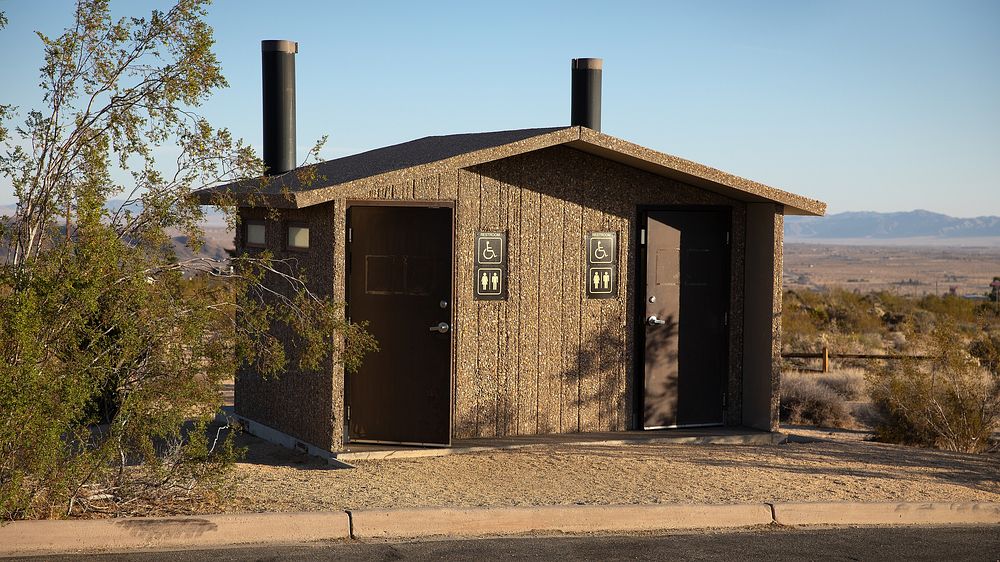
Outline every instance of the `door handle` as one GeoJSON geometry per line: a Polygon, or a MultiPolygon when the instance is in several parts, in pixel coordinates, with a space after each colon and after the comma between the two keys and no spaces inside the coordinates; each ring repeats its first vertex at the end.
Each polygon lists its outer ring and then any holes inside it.
{"type": "Polygon", "coordinates": [[[428,331],[434,332],[438,332],[443,334],[449,332],[450,328],[449,324],[445,322],[440,322],[439,324],[430,327],[428,331]]]}
{"type": "Polygon", "coordinates": [[[667,324],[665,320],[658,319],[656,315],[652,315],[647,318],[647,324],[650,326],[662,325],[667,324]]]}

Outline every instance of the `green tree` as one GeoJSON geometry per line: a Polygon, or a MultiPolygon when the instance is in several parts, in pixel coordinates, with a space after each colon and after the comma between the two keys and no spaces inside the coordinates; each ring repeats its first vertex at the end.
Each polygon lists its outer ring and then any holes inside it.
{"type": "Polygon", "coordinates": [[[89,511],[124,513],[164,510],[164,497],[197,499],[196,485],[217,474],[230,457],[203,430],[218,410],[220,381],[232,375],[239,362],[251,362],[263,375],[294,369],[328,368],[336,360],[353,369],[374,342],[361,328],[344,321],[341,307],[311,291],[304,272],[294,272],[269,256],[237,257],[228,265],[201,258],[179,261],[169,233],[181,233],[195,249],[201,243],[203,211],[190,195],[196,189],[218,182],[259,176],[263,166],[251,148],[201,117],[197,108],[215,90],[227,85],[212,48],[212,30],[205,22],[207,0],[178,0],[170,9],[139,18],[112,19],[107,0],[78,0],[71,25],[58,38],[38,34],[45,52],[41,75],[44,108],[27,111],[20,126],[8,125],[18,114],[10,105],[0,106],[0,173],[13,187],[17,211],[0,222],[0,239],[6,247],[0,266],[0,511],[0,518],[43,517],[89,511]],[[178,154],[165,163],[156,158],[163,146],[174,146],[178,154]],[[290,330],[297,337],[280,339],[275,335],[290,330]],[[185,433],[185,423],[193,419],[196,425],[185,433]],[[286,289],[273,291],[276,278],[286,289]]]}

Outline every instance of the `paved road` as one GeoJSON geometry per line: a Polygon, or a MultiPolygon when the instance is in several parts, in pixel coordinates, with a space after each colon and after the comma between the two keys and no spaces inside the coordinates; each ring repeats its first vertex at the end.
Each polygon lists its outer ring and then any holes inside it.
{"type": "MultiPolygon", "coordinates": [[[[633,536],[526,537],[470,540],[448,540],[401,543],[364,543],[357,541],[286,546],[271,546],[193,551],[94,555],[85,558],[89,561],[257,561],[290,560],[321,561],[334,560],[439,560],[443,558],[466,560],[651,560],[765,560],[769,562],[785,560],[909,560],[958,561],[965,560],[1000,561],[1000,529],[994,526],[959,528],[866,528],[816,530],[774,529],[734,532],[718,532],[633,536]]],[[[80,556],[48,557],[44,560],[77,560],[80,556]]]]}

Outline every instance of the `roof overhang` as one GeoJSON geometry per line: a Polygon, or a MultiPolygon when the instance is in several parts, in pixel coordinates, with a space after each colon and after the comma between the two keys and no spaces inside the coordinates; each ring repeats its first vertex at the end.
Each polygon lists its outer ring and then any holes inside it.
{"type": "Polygon", "coordinates": [[[466,168],[559,145],[563,145],[651,173],[693,185],[741,201],[783,204],[785,214],[819,216],[825,214],[825,203],[739,177],[705,165],[650,149],[583,127],[560,128],[432,137],[296,169],[281,176],[258,178],[200,190],[194,194],[202,204],[299,208],[320,204],[334,199],[340,191],[360,183],[394,183],[447,171],[466,168]]]}

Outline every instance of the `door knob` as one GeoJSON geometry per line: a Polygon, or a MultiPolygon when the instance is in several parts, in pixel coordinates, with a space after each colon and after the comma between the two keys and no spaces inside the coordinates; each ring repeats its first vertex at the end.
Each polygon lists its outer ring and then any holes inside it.
{"type": "Polygon", "coordinates": [[[443,334],[448,332],[450,328],[449,324],[445,322],[440,322],[439,324],[430,327],[428,331],[434,332],[438,332],[443,334]]]}
{"type": "Polygon", "coordinates": [[[658,319],[656,315],[652,315],[647,318],[647,324],[650,326],[662,325],[667,322],[664,320],[658,319]]]}

